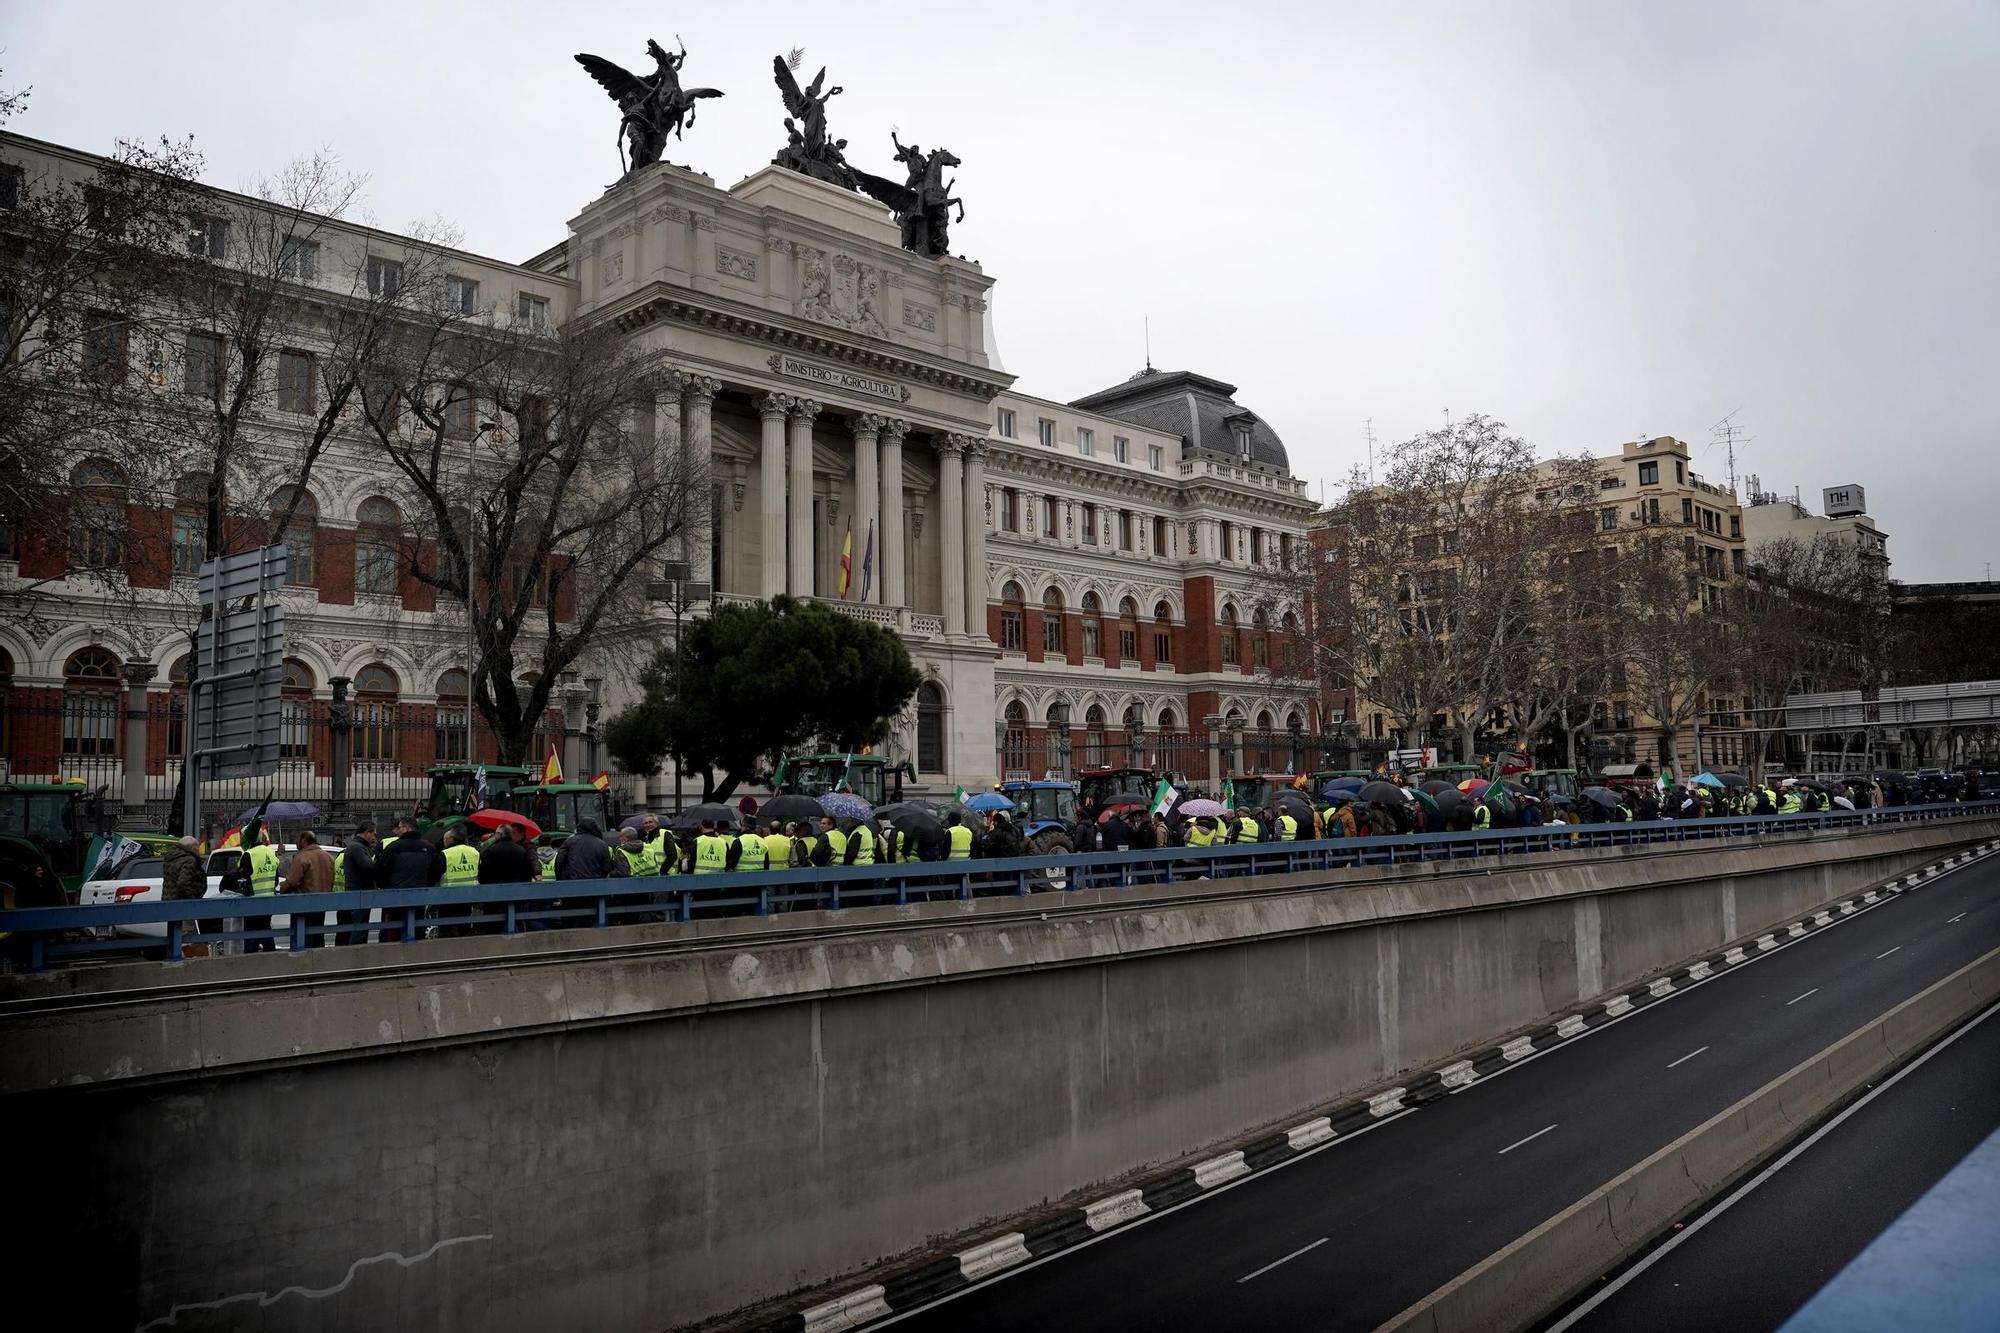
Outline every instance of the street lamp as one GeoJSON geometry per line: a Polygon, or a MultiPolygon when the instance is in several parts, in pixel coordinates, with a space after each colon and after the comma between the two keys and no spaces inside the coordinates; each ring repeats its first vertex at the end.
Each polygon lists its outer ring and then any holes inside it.
{"type": "MultiPolygon", "coordinates": [[[[683,669],[682,632],[683,615],[696,605],[710,601],[713,594],[712,584],[693,580],[691,566],[687,561],[666,561],[662,567],[662,578],[647,584],[647,593],[650,600],[667,605],[673,616],[676,663],[676,689],[680,689],[681,673],[683,669]]],[[[683,792],[683,767],[681,756],[676,754],[674,758],[674,792],[676,813],[682,808],[683,792]]]]}
{"type": "Polygon", "coordinates": [[[1289,771],[1295,774],[1301,770],[1304,733],[1303,721],[1295,715],[1287,720],[1287,730],[1290,744],[1291,758],[1289,771]]]}

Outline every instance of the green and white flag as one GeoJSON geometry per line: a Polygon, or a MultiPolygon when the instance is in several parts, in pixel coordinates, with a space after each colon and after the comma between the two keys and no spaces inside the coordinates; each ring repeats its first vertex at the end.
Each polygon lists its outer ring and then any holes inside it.
{"type": "Polygon", "coordinates": [[[87,851],[84,863],[89,868],[83,877],[86,881],[114,877],[125,864],[135,859],[145,850],[143,845],[114,832],[109,834],[96,835],[87,851]]]}
{"type": "Polygon", "coordinates": [[[1164,815],[1172,806],[1179,793],[1164,777],[1156,785],[1149,813],[1156,815],[1164,815]]]}
{"type": "Polygon", "coordinates": [[[1233,779],[1225,778],[1221,803],[1227,808],[1233,810],[1237,808],[1237,799],[1233,779]]]}
{"type": "Polygon", "coordinates": [[[969,803],[970,797],[962,785],[955,786],[955,797],[958,804],[964,805],[969,803]]]}

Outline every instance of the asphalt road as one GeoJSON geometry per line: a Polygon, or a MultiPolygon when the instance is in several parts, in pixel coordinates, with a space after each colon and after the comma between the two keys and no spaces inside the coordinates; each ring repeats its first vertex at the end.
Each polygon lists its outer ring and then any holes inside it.
{"type": "Polygon", "coordinates": [[[1729,1197],[1683,1240],[1664,1248],[1643,1268],[1634,1265],[1630,1279],[1566,1326],[1580,1333],[1726,1328],[1746,1333],[1777,1328],[2000,1124],[2000,1012],[1984,1019],[1876,1096],[1752,1190],[1729,1197]]]}
{"type": "Polygon", "coordinates": [[[1371,1329],[1614,1176],[1817,1051],[2000,944],[1999,856],[1951,873],[1539,1056],[1309,1155],[883,1323],[911,1330],[1107,1330],[1208,1328],[1371,1329]]]}

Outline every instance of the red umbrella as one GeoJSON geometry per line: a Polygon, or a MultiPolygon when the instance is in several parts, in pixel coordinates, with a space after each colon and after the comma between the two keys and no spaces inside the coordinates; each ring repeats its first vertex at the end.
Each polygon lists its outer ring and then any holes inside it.
{"type": "Polygon", "coordinates": [[[503,825],[511,825],[526,839],[541,837],[542,830],[533,820],[508,810],[491,807],[485,807],[467,816],[467,823],[491,830],[496,830],[503,825]]]}
{"type": "Polygon", "coordinates": [[[1490,783],[1484,779],[1473,778],[1460,782],[1457,789],[1462,793],[1476,797],[1482,795],[1490,783]]]}

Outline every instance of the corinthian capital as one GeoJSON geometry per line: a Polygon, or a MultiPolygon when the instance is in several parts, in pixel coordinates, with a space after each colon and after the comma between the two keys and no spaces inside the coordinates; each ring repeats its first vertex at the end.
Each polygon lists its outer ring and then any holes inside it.
{"type": "Polygon", "coordinates": [[[782,420],[792,408],[794,400],[791,396],[774,392],[768,392],[757,397],[753,402],[763,418],[767,420],[774,419],[782,420]]]}
{"type": "Polygon", "coordinates": [[[941,458],[956,458],[962,456],[965,449],[966,437],[958,434],[946,434],[933,437],[934,448],[941,458]]]}
{"type": "Polygon", "coordinates": [[[881,427],[881,438],[883,442],[900,445],[908,434],[909,424],[907,420],[892,417],[883,419],[881,427]]]}
{"type": "Polygon", "coordinates": [[[716,377],[696,374],[685,374],[682,383],[684,393],[688,399],[712,400],[721,389],[721,382],[716,377]]]}
{"type": "Polygon", "coordinates": [[[798,397],[793,400],[792,410],[795,418],[809,423],[816,417],[822,409],[822,405],[819,401],[806,397],[798,397]]]}
{"type": "Polygon", "coordinates": [[[850,425],[853,432],[857,437],[866,436],[879,436],[884,426],[885,419],[879,414],[863,413],[850,418],[850,425]]]}

